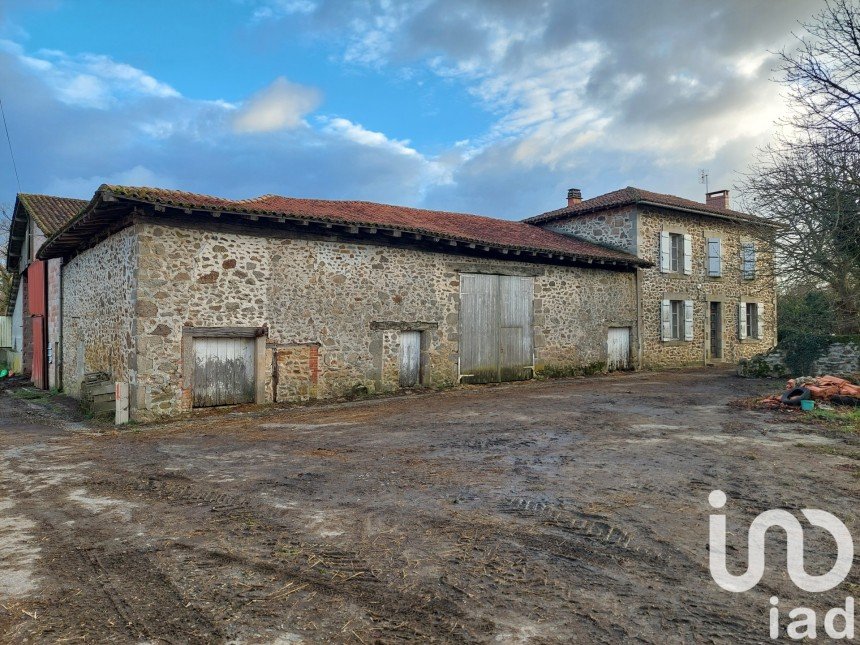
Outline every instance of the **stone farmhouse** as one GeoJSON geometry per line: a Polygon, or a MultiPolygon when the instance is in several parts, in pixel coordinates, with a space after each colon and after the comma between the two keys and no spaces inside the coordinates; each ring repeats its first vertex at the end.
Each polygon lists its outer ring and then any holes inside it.
{"type": "Polygon", "coordinates": [[[728,209],[728,193],[710,194],[706,204],[630,188],[587,200],[571,189],[566,207],[521,222],[363,202],[299,199],[268,195],[246,200],[230,200],[178,191],[102,185],[92,199],[46,239],[36,259],[60,263],[62,322],[57,343],[58,381],[70,395],[79,395],[85,373],[102,370],[128,386],[131,418],[145,420],[212,405],[297,401],[408,388],[489,382],[611,370],[730,362],[768,349],[774,345],[776,308],[772,259],[766,243],[774,228],[760,219],[728,209]]]}

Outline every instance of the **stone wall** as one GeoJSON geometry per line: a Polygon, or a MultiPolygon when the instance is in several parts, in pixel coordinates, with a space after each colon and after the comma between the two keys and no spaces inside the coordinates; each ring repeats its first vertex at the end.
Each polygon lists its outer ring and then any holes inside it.
{"type": "Polygon", "coordinates": [[[109,373],[114,380],[135,384],[135,351],[136,347],[135,304],[136,265],[138,259],[136,227],[129,227],[76,256],[62,268],[64,290],[62,304],[63,325],[62,362],[63,381],[65,392],[79,398],[81,377],[87,372],[102,371],[109,373]]]}
{"type": "Polygon", "coordinates": [[[535,276],[534,312],[537,369],[557,373],[606,362],[606,337],[609,324],[632,326],[635,335],[635,287],[632,273],[501,261],[336,240],[303,239],[246,234],[234,227],[161,225],[156,219],[138,223],[140,253],[137,292],[137,389],[132,401],[136,419],[187,410],[191,396],[182,389],[181,341],[183,327],[267,327],[269,369],[265,375],[267,392],[279,400],[335,396],[397,388],[398,327],[423,331],[426,385],[438,386],[457,383],[459,274],[467,271],[506,272],[535,276]],[[398,323],[386,328],[380,320],[398,323]]]}
{"type": "Polygon", "coordinates": [[[738,371],[741,376],[758,378],[769,377],[841,375],[860,374],[860,338],[848,337],[820,337],[808,336],[798,342],[785,341],[770,351],[740,361],[738,371]]]}
{"type": "Polygon", "coordinates": [[[553,231],[574,236],[636,255],[637,251],[636,219],[637,215],[635,207],[626,207],[618,210],[581,215],[565,220],[559,220],[548,223],[543,227],[553,231]]]}
{"type": "Polygon", "coordinates": [[[841,374],[860,373],[860,340],[856,341],[834,342],[813,362],[812,375],[841,374]]]}
{"type": "Polygon", "coordinates": [[[640,257],[653,262],[655,266],[642,272],[643,333],[644,367],[649,368],[702,364],[709,361],[709,302],[722,302],[723,360],[732,363],[765,351],[774,346],[776,337],[776,290],[772,256],[755,227],[691,214],[678,214],[668,210],[643,209],[638,218],[638,245],[640,257]],[[660,302],[671,295],[694,301],[693,341],[662,341],[660,302]],[[660,272],[660,233],[664,230],[688,233],[692,239],[692,275],[660,272]],[[763,319],[764,323],[763,338],[739,340],[738,331],[738,305],[740,301],[764,303],[763,319]],[[722,238],[723,250],[722,277],[708,277],[706,241],[709,236],[722,238]],[[756,240],[756,278],[751,280],[743,279],[741,268],[741,240],[756,240]]]}

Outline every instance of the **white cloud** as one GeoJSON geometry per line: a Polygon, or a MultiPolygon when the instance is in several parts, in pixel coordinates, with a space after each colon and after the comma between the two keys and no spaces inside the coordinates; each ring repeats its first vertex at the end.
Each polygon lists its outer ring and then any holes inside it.
{"type": "MultiPolygon", "coordinates": [[[[240,198],[269,193],[326,198],[359,199],[418,205],[429,188],[445,183],[457,161],[450,156],[443,162],[423,155],[406,141],[396,140],[340,117],[322,117],[302,127],[285,127],[297,123],[319,101],[316,91],[279,80],[241,106],[217,100],[194,100],[175,93],[117,93],[105,79],[128,76],[128,70],[117,65],[96,74],[69,75],[58,82],[56,62],[70,59],[61,52],[40,53],[38,59],[48,64],[33,66],[21,47],[0,46],[0,81],[9,98],[3,102],[16,146],[16,156],[24,190],[88,198],[101,183],[144,184],[240,198]],[[235,115],[245,116],[244,127],[267,131],[267,136],[251,136],[236,130],[235,115]]],[[[13,200],[16,188],[11,174],[0,173],[0,202],[13,200]]]]}
{"type": "Polygon", "coordinates": [[[325,131],[338,134],[346,139],[365,146],[383,148],[407,156],[419,156],[418,152],[409,146],[409,140],[402,140],[390,139],[383,133],[369,130],[358,124],[352,122],[347,119],[338,117],[321,117],[321,122],[325,124],[325,131]]]}
{"type": "Polygon", "coordinates": [[[120,102],[139,97],[176,98],[181,95],[175,89],[132,66],[117,62],[107,56],[90,54],[69,55],[62,51],[43,49],[33,54],[27,54],[19,44],[8,40],[0,40],[0,50],[17,57],[19,61],[52,88],[56,96],[66,104],[89,108],[106,109],[120,102]]]}
{"type": "Polygon", "coordinates": [[[233,126],[236,132],[251,133],[268,132],[299,127],[304,124],[304,116],[316,109],[322,101],[322,95],[318,89],[288,82],[284,77],[278,77],[270,85],[254,95],[238,110],[233,119],[233,126]]]}
{"type": "Polygon", "coordinates": [[[317,3],[310,0],[258,0],[252,3],[255,7],[252,16],[252,21],[258,21],[284,17],[299,14],[311,14],[317,7],[317,3]]]}

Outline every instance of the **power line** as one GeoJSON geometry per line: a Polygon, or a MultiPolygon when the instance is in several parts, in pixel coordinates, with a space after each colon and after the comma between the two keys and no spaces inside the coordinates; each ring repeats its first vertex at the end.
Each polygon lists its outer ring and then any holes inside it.
{"type": "Polygon", "coordinates": [[[19,193],[21,192],[21,186],[13,151],[11,140],[9,133],[5,112],[3,106],[2,99],[0,99],[0,116],[1,114],[8,145],[14,173],[19,193]]]}

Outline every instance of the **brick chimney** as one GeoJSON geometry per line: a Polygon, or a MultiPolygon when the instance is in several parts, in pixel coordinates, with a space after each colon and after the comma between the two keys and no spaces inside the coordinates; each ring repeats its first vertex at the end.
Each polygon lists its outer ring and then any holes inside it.
{"type": "Polygon", "coordinates": [[[567,196],[568,208],[579,204],[582,202],[582,197],[581,190],[577,188],[571,188],[568,191],[567,196]]]}
{"type": "Polygon", "coordinates": [[[706,205],[716,207],[722,209],[729,209],[729,190],[721,190],[707,193],[706,196],[706,205]]]}

